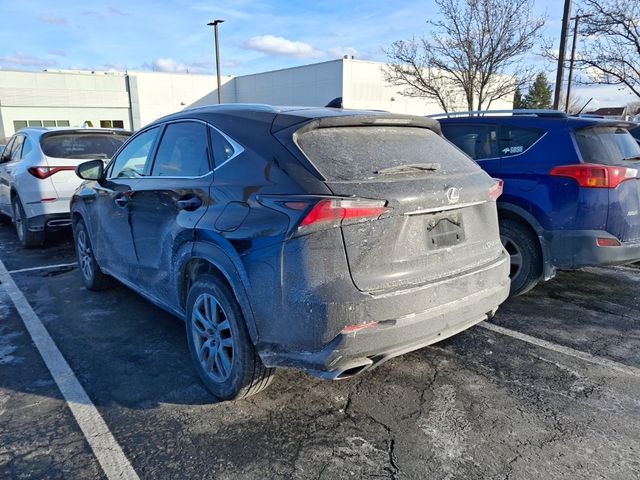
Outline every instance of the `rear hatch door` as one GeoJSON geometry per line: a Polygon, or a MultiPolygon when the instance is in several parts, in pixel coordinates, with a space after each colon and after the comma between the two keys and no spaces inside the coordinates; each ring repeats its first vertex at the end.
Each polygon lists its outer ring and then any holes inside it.
{"type": "Polygon", "coordinates": [[[75,173],[75,168],[80,164],[88,160],[97,159],[103,159],[106,163],[130,136],[128,132],[80,130],[62,130],[45,133],[40,139],[40,145],[48,171],[46,173],[50,176],[58,198],[62,200],[68,200],[82,181],[75,173]]]}
{"type": "Polygon", "coordinates": [[[340,126],[310,129],[295,135],[295,141],[307,158],[324,178],[327,186],[337,196],[385,200],[392,211],[376,220],[341,225],[352,280],[359,290],[369,292],[415,286],[470,270],[494,260],[502,253],[502,247],[499,241],[495,203],[489,200],[489,192],[495,182],[468,157],[430,128],[390,125],[340,126]]]}
{"type": "Polygon", "coordinates": [[[605,124],[575,130],[575,139],[584,162],[604,165],[626,169],[626,179],[614,188],[609,189],[609,199],[606,230],[622,241],[640,241],[640,167],[640,146],[627,130],[628,124],[605,124]]]}

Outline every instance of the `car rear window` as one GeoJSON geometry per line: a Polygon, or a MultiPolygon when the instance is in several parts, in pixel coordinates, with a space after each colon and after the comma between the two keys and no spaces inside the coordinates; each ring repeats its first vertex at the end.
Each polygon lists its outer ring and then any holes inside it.
{"type": "Polygon", "coordinates": [[[630,159],[639,160],[640,152],[640,146],[632,136],[625,128],[615,127],[590,127],[575,131],[575,135],[576,141],[584,162],[610,165],[617,164],[625,159],[630,159]]]}
{"type": "Polygon", "coordinates": [[[66,133],[64,134],[47,135],[42,138],[40,142],[43,153],[48,157],[59,158],[79,159],[88,158],[94,159],[101,158],[111,158],[122,144],[128,139],[128,135],[124,134],[98,133],[66,133]]]}
{"type": "MultiPolygon", "coordinates": [[[[438,173],[451,173],[472,170],[478,168],[469,158],[439,135],[429,129],[413,127],[381,126],[364,126],[362,127],[338,127],[315,129],[296,136],[297,143],[318,171],[329,181],[359,180],[376,179],[379,171],[407,165],[432,164],[438,173]]],[[[416,171],[407,171],[406,175],[415,175],[416,171]]]]}

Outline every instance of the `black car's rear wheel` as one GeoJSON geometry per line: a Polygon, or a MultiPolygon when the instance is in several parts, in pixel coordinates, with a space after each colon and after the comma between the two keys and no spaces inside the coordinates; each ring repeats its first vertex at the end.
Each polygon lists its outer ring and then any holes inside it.
{"type": "Polygon", "coordinates": [[[111,277],[103,273],[98,264],[93,253],[91,242],[85,225],[83,221],[79,220],[75,227],[75,244],[79,267],[82,277],[83,282],[87,289],[95,291],[103,290],[109,287],[112,281],[111,277]]]}
{"type": "Polygon", "coordinates": [[[16,194],[12,200],[13,218],[18,238],[20,243],[23,247],[28,249],[43,246],[45,239],[45,234],[44,230],[35,232],[28,229],[28,220],[22,204],[18,196],[16,194]]]}
{"type": "Polygon", "coordinates": [[[253,345],[247,331],[241,309],[229,287],[214,275],[202,275],[193,285],[188,293],[186,328],[190,352],[200,377],[209,390],[218,398],[222,400],[240,399],[257,393],[268,386],[272,378],[273,370],[264,366],[253,345]]]}
{"type": "Polygon", "coordinates": [[[542,276],[542,260],[537,239],[526,226],[519,222],[508,219],[502,219],[500,222],[500,237],[503,245],[509,254],[511,268],[510,273],[511,283],[510,296],[515,296],[523,294],[532,289],[540,280],[542,276]]]}

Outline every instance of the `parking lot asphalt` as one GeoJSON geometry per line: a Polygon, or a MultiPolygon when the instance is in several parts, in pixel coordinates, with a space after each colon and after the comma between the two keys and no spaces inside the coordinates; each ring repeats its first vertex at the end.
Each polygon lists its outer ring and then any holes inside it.
{"type": "MultiPolygon", "coordinates": [[[[261,394],[239,402],[216,403],[200,383],[188,355],[183,324],[121,285],[97,294],[85,290],[76,267],[70,233],[58,234],[48,249],[21,251],[12,228],[0,226],[0,258],[75,374],[139,478],[299,479],[370,478],[419,479],[627,479],[640,478],[640,325],[639,303],[640,269],[632,267],[593,268],[563,273],[525,296],[507,301],[490,324],[506,330],[477,326],[443,342],[397,358],[357,378],[336,382],[322,381],[296,371],[280,370],[271,386],[261,394]]],[[[0,478],[107,478],[8,295],[0,284],[0,478]]]]}

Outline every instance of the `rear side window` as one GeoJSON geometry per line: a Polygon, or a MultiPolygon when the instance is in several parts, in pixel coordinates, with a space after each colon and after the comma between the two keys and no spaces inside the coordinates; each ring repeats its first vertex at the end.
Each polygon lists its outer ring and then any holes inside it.
{"type": "Polygon", "coordinates": [[[96,159],[100,158],[104,159],[111,158],[122,144],[129,138],[125,135],[117,135],[106,133],[70,133],[49,135],[45,135],[40,142],[43,153],[49,157],[74,159],[96,159]]]}
{"type": "Polygon", "coordinates": [[[503,158],[516,155],[523,153],[527,150],[543,136],[545,132],[544,130],[537,129],[506,126],[502,126],[500,129],[500,153],[503,158]]]}
{"type": "Polygon", "coordinates": [[[575,138],[582,157],[584,162],[591,163],[614,165],[619,163],[625,159],[630,159],[639,160],[640,152],[640,146],[632,136],[626,129],[617,127],[591,127],[578,130],[575,133],[575,138]]]}
{"type": "Polygon", "coordinates": [[[181,122],[168,125],[162,137],[155,159],[151,175],[156,176],[193,177],[205,175],[211,170],[209,162],[207,132],[207,127],[201,123],[191,122],[181,122]]]}
{"type": "Polygon", "coordinates": [[[234,147],[227,138],[215,128],[209,128],[209,133],[212,147],[215,166],[218,167],[231,158],[237,153],[234,147]]]}
{"type": "Polygon", "coordinates": [[[500,148],[498,140],[498,127],[494,125],[479,124],[467,125],[455,125],[443,123],[441,128],[445,137],[468,155],[475,160],[480,160],[500,157],[500,148]]]}
{"type": "Polygon", "coordinates": [[[380,171],[414,164],[437,164],[439,173],[467,171],[478,167],[464,155],[436,133],[425,128],[403,127],[363,126],[365,127],[339,127],[315,129],[298,135],[296,140],[299,146],[319,172],[330,181],[375,179],[380,171]]]}

